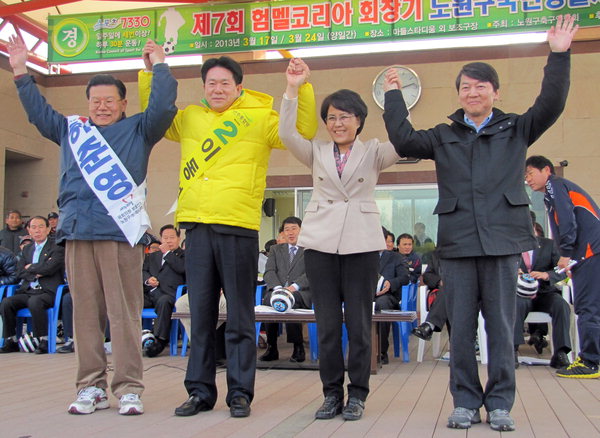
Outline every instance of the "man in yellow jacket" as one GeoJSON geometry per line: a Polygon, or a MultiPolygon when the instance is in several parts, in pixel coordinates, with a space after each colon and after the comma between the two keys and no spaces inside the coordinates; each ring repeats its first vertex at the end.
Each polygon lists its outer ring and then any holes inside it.
{"type": "MultiPolygon", "coordinates": [[[[254,302],[258,257],[258,235],[269,158],[272,148],[284,149],[278,134],[279,115],[272,109],[273,97],[242,87],[243,72],[240,65],[229,57],[209,58],[203,65],[201,71],[205,95],[202,105],[190,105],[179,111],[165,137],[181,143],[180,182],[176,220],[186,231],[186,273],[192,322],[192,344],[185,382],[189,398],[174,411],[177,416],[189,416],[213,408],[217,399],[215,356],[215,332],[218,316],[219,291],[222,287],[227,300],[226,348],[228,393],[226,399],[232,417],[247,417],[250,413],[250,404],[253,398],[256,361],[254,302]]],[[[307,138],[313,138],[317,129],[313,89],[309,85],[300,93],[304,116],[297,129],[307,138]]],[[[139,81],[142,107],[149,92],[151,72],[140,72],[139,81]]]]}

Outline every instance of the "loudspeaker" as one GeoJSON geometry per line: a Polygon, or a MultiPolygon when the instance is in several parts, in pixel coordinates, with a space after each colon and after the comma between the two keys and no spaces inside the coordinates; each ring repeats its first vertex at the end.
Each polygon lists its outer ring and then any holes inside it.
{"type": "Polygon", "coordinates": [[[275,213],[275,199],[273,198],[266,198],[263,203],[263,210],[264,214],[268,217],[273,217],[275,213]]]}

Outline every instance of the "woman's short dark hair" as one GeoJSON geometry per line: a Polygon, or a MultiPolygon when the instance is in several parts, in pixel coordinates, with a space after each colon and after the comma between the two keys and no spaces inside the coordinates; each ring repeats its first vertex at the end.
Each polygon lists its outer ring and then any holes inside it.
{"type": "Polygon", "coordinates": [[[112,85],[116,87],[119,93],[120,99],[126,99],[126,87],[122,81],[109,74],[98,74],[91,78],[87,85],[86,90],[86,96],[89,100],[90,94],[90,88],[95,86],[102,85],[112,85]]]}
{"type": "Polygon", "coordinates": [[[553,165],[551,161],[547,158],[538,154],[537,156],[532,156],[526,159],[526,167],[532,167],[541,171],[546,167],[549,167],[551,174],[555,175],[555,170],[553,165]]]}
{"type": "Polygon", "coordinates": [[[359,94],[351,90],[345,89],[341,89],[331,94],[324,99],[321,108],[321,118],[326,123],[329,107],[331,106],[339,110],[347,112],[358,117],[360,121],[360,125],[357,131],[357,136],[362,131],[368,112],[367,106],[362,99],[359,94]]]}
{"type": "Polygon", "coordinates": [[[482,62],[473,62],[463,66],[456,79],[456,89],[459,90],[462,77],[464,75],[482,82],[490,82],[495,92],[500,88],[499,78],[495,69],[489,64],[482,62]]]}
{"type": "Polygon", "coordinates": [[[228,70],[232,73],[234,80],[237,85],[241,84],[243,80],[243,72],[240,64],[231,58],[226,56],[222,56],[218,58],[210,58],[202,65],[201,70],[201,75],[203,83],[205,83],[207,74],[209,70],[215,67],[220,67],[224,68],[228,70]]]}

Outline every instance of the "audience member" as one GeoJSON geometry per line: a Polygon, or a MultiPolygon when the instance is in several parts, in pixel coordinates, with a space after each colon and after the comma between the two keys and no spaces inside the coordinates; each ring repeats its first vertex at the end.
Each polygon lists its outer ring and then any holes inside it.
{"type": "Polygon", "coordinates": [[[57,226],[58,224],[59,216],[57,212],[50,212],[47,217],[50,225],[50,232],[49,237],[53,239],[55,238],[57,226]]]}
{"type": "Polygon", "coordinates": [[[414,223],[414,245],[417,247],[421,247],[428,243],[433,243],[433,240],[428,236],[427,236],[425,232],[426,228],[425,224],[421,222],[414,223]]]}
{"type": "Polygon", "coordinates": [[[19,240],[20,238],[19,248],[16,254],[17,261],[18,261],[23,258],[22,252],[25,246],[26,246],[31,243],[33,243],[33,238],[29,235],[23,235],[25,236],[20,236],[19,240]]]}
{"type": "Polygon", "coordinates": [[[563,269],[571,275],[574,289],[574,310],[578,317],[577,324],[580,340],[580,352],[578,358],[570,365],[557,371],[558,377],[573,378],[600,378],[599,364],[600,360],[600,283],[597,276],[600,271],[600,210],[592,198],[581,187],[566,179],[558,177],[550,160],[542,156],[531,156],[526,161],[526,181],[532,190],[544,193],[544,201],[550,221],[552,233],[556,238],[560,256],[557,263],[558,269],[563,269]]]}
{"type": "Polygon", "coordinates": [[[0,246],[0,286],[7,285],[15,284],[17,281],[18,268],[17,261],[17,256],[12,252],[6,248],[0,246]]]}
{"type": "MultiPolygon", "coordinates": [[[[399,309],[402,286],[410,283],[410,277],[408,265],[405,259],[398,253],[388,249],[380,252],[379,269],[380,280],[382,285],[380,290],[376,290],[374,298],[375,307],[375,311],[378,312],[382,310],[399,309]]],[[[378,324],[381,356],[381,361],[384,365],[389,363],[388,351],[389,345],[389,335],[391,324],[390,322],[381,322],[378,324]]],[[[384,228],[384,235],[387,243],[390,239],[393,247],[393,235],[384,228]]]]}
{"type": "Polygon", "coordinates": [[[399,253],[404,257],[409,268],[410,274],[410,283],[418,283],[420,277],[422,272],[422,266],[421,259],[418,254],[414,250],[414,242],[413,238],[410,234],[404,233],[398,236],[397,243],[399,253]]]}
{"type": "Polygon", "coordinates": [[[54,305],[54,300],[57,288],[63,282],[64,274],[64,248],[55,244],[48,236],[50,231],[49,224],[46,218],[41,216],[35,216],[28,221],[27,230],[35,242],[25,247],[23,251],[23,258],[18,265],[17,278],[20,282],[18,289],[13,296],[3,299],[0,304],[0,314],[3,320],[5,345],[0,349],[0,353],[6,353],[19,351],[16,328],[16,314],[19,309],[29,308],[32,316],[32,322],[33,336],[40,341],[35,353],[44,354],[48,352],[48,323],[46,310],[54,305]]]}
{"type": "Polygon", "coordinates": [[[22,222],[22,216],[19,210],[9,210],[5,218],[5,222],[6,226],[0,232],[0,246],[7,248],[16,255],[19,251],[19,246],[20,240],[19,238],[27,234],[27,232],[24,228],[22,222]]]}
{"type": "MultiPolygon", "coordinates": [[[[294,298],[294,308],[310,309],[312,306],[311,293],[304,265],[304,248],[298,246],[298,238],[301,228],[302,222],[299,218],[291,216],[285,219],[282,224],[287,243],[278,244],[271,247],[266,266],[264,277],[267,287],[267,291],[263,298],[263,305],[270,305],[270,300],[274,289],[278,286],[285,288],[294,298]]],[[[286,323],[287,342],[293,344],[293,352],[290,359],[291,362],[304,362],[305,358],[304,342],[302,332],[302,323],[286,323]]],[[[279,323],[266,323],[265,327],[267,336],[267,351],[260,357],[260,361],[272,361],[280,359],[277,345],[277,340],[279,327],[279,323]]]]}
{"type": "Polygon", "coordinates": [[[561,291],[554,285],[565,278],[567,274],[557,274],[554,269],[558,262],[560,255],[554,241],[538,235],[537,239],[539,246],[522,254],[519,264],[519,274],[527,273],[537,281],[537,294],[521,294],[519,286],[517,288],[516,314],[514,332],[515,367],[519,367],[518,354],[519,345],[525,343],[523,333],[525,319],[530,312],[545,312],[550,314],[552,318],[552,333],[554,352],[550,362],[550,366],[557,369],[564,368],[570,365],[567,354],[571,351],[570,332],[570,308],[568,303],[563,299],[561,291]]]}
{"type": "Polygon", "coordinates": [[[395,235],[391,232],[388,230],[384,228],[384,233],[386,240],[386,249],[389,251],[393,251],[397,252],[397,248],[395,248],[395,235]]]}
{"type": "Polygon", "coordinates": [[[73,331],[73,303],[71,293],[63,293],[61,304],[61,320],[63,324],[63,331],[65,343],[60,347],[56,349],[57,353],[66,354],[75,352],[74,334],[73,331]]]}
{"type": "Polygon", "coordinates": [[[149,357],[154,357],[160,354],[169,342],[171,323],[171,317],[176,298],[176,292],[179,285],[185,284],[185,253],[179,246],[180,240],[180,230],[169,224],[163,226],[160,230],[161,243],[158,251],[148,254],[145,258],[142,271],[145,289],[144,294],[144,307],[154,307],[157,317],[154,321],[153,330],[155,342],[145,343],[144,354],[149,357]]]}

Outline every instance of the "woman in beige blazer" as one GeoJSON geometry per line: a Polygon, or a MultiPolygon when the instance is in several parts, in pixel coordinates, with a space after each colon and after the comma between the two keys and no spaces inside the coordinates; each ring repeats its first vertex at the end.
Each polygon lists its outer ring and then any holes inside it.
{"type": "Polygon", "coordinates": [[[313,297],[319,336],[320,372],[325,400],[314,416],[318,419],[330,419],[341,413],[346,420],[357,420],[361,418],[369,390],[372,304],[378,276],[379,252],[386,248],[381,228],[379,211],[374,198],[374,190],[381,170],[394,164],[399,158],[391,144],[373,139],[363,143],[357,136],[362,131],[367,113],[367,107],[358,94],[349,90],[340,90],[325,98],[321,108],[321,116],[331,137],[330,141],[306,140],[296,130],[298,88],[305,82],[309,74],[308,66],[301,59],[292,59],[286,72],[287,86],[281,108],[279,134],[283,142],[296,158],[312,170],[313,180],[313,195],[306,208],[298,244],[305,248],[305,266],[313,297]],[[343,311],[349,337],[348,384],[348,402],[344,407],[344,361],[341,342],[343,311]]]}

